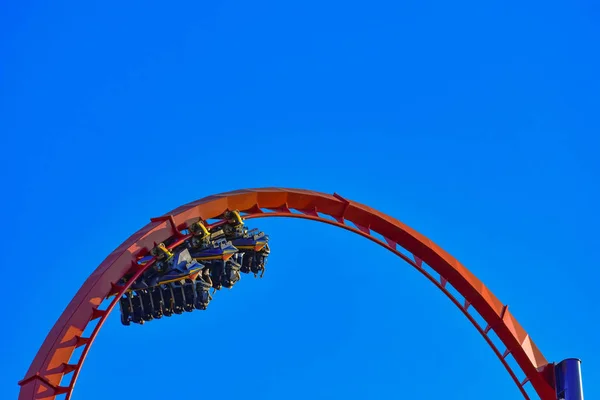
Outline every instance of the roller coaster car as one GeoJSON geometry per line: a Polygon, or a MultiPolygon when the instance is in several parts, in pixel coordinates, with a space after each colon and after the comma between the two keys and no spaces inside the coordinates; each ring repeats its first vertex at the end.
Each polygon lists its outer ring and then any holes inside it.
{"type": "Polygon", "coordinates": [[[268,243],[269,237],[262,232],[260,232],[256,229],[248,231],[244,231],[242,235],[231,240],[231,242],[238,250],[245,251],[255,251],[257,252],[263,249],[268,243]]]}
{"type": "Polygon", "coordinates": [[[241,271],[244,273],[248,273],[252,272],[256,277],[260,272],[261,278],[265,271],[266,261],[270,251],[268,244],[269,237],[263,233],[255,229],[255,230],[245,232],[243,236],[233,240],[232,243],[242,252],[241,263],[241,271]]]}
{"type": "Polygon", "coordinates": [[[131,286],[131,290],[147,289],[147,288],[188,278],[194,280],[205,266],[192,259],[188,249],[184,249],[176,254],[172,254],[162,259],[162,263],[157,262],[143,274],[144,275],[131,286]]]}
{"type": "Polygon", "coordinates": [[[205,266],[193,259],[188,249],[186,248],[173,257],[173,260],[168,269],[159,276],[156,276],[153,281],[149,282],[150,286],[154,286],[188,279],[194,281],[205,266]]]}
{"type": "Polygon", "coordinates": [[[238,250],[231,242],[226,240],[225,238],[222,238],[210,243],[212,244],[199,250],[192,249],[192,258],[199,262],[206,263],[204,262],[215,260],[221,260],[225,261],[232,257],[238,250]]]}

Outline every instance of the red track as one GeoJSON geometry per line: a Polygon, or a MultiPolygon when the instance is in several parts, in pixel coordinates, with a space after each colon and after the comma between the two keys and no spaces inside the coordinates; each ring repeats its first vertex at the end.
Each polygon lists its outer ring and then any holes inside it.
{"type": "Polygon", "coordinates": [[[523,387],[530,383],[542,400],[554,400],[553,377],[553,364],[548,363],[535,344],[509,311],[507,306],[500,302],[485,285],[455,259],[424,236],[391,217],[358,203],[346,200],[339,196],[303,190],[274,188],[242,190],[211,196],[180,207],[162,217],[156,218],[129,238],[107,257],[86,281],[69,304],[45,340],[30,367],[25,378],[21,381],[20,400],[51,399],[64,393],[69,400],[86,356],[103,323],[128,287],[115,285],[124,274],[134,269],[138,277],[151,263],[140,266],[136,261],[148,253],[156,244],[174,235],[182,236],[181,231],[200,219],[207,220],[217,218],[227,210],[240,210],[246,219],[266,217],[291,217],[320,221],[352,231],[377,243],[391,251],[421,272],[449,297],[478,330],[496,354],[520,389],[525,398],[530,399],[523,387]],[[521,382],[506,360],[509,355],[513,357],[525,376],[521,382]],[[499,350],[489,336],[493,330],[506,348],[499,350]],[[100,305],[110,294],[117,294],[106,309],[99,309],[100,305]],[[89,323],[97,323],[89,337],[81,337],[89,323]],[[485,321],[487,326],[480,326],[472,314],[473,308],[485,321]],[[75,348],[85,346],[79,358],[71,361],[75,348]],[[456,298],[449,290],[452,285],[463,298],[456,298]],[[428,272],[428,265],[439,277],[428,272]],[[63,380],[69,382],[61,385],[63,380]]]}

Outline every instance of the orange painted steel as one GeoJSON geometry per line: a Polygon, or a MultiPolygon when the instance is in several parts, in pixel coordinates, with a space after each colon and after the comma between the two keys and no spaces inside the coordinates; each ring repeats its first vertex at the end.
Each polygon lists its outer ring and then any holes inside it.
{"type": "Polygon", "coordinates": [[[124,286],[115,285],[126,273],[135,272],[136,278],[151,264],[139,265],[137,259],[148,254],[151,248],[170,237],[184,235],[180,232],[200,219],[207,220],[218,218],[227,210],[240,210],[246,219],[266,217],[291,217],[320,221],[346,229],[370,239],[397,255],[421,272],[450,298],[482,335],[505,367],[525,398],[529,399],[524,387],[530,383],[541,400],[554,400],[553,364],[548,362],[505,305],[498,300],[485,285],[455,259],[427,238],[395,219],[366,206],[335,195],[297,189],[266,188],[235,191],[207,197],[180,207],[162,217],[151,219],[150,223],[135,233],[108,256],[85,282],[58,320],[43,343],[21,384],[19,400],[52,399],[64,393],[70,400],[80,370],[87,354],[101,327],[120,297],[129,287],[134,279],[124,286]],[[511,354],[526,378],[520,381],[505,359],[511,354]],[[489,336],[492,330],[507,348],[499,350],[489,336]],[[471,313],[473,308],[488,324],[481,327],[471,313]],[[82,337],[84,330],[95,320],[97,324],[89,337],[82,337]],[[71,360],[75,348],[85,346],[78,360],[71,360]],[[116,294],[106,309],[99,308],[102,302],[112,294],[116,294]],[[448,290],[452,285],[464,299],[458,299],[448,290]],[[428,266],[438,274],[439,278],[428,272],[428,266]],[[379,234],[382,239],[372,235],[373,231],[379,234]],[[62,384],[62,380],[68,380],[69,384],[62,384]]]}

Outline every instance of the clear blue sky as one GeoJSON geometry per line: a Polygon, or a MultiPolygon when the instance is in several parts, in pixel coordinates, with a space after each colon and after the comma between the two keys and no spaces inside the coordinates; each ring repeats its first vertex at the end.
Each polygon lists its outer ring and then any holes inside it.
{"type": "MultiPolygon", "coordinates": [[[[588,399],[600,397],[600,346],[598,342],[598,248],[600,152],[599,7],[594,1],[403,1],[345,2],[341,1],[93,2],[4,1],[0,6],[0,116],[3,228],[0,239],[4,249],[4,302],[0,350],[0,398],[15,398],[20,380],[47,333],[83,281],[110,252],[150,218],[205,195],[245,187],[288,186],[338,193],[393,215],[435,240],[479,276],[510,308],[550,360],[582,357],[588,399]]],[[[479,334],[442,294],[416,272],[377,246],[347,232],[306,221],[264,220],[251,223],[270,233],[272,254],[264,280],[244,279],[234,290],[218,294],[207,312],[197,312],[140,326],[122,327],[116,314],[110,318],[88,358],[76,389],[76,399],[134,398],[321,399],[330,398],[517,399],[520,393],[479,334]]]]}

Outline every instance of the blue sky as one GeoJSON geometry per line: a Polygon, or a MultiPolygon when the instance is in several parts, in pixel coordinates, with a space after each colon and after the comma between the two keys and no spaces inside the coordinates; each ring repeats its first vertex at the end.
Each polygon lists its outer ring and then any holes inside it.
{"type": "MultiPolygon", "coordinates": [[[[328,2],[222,1],[210,3],[30,1],[4,1],[0,6],[0,131],[4,148],[0,163],[4,193],[0,201],[6,223],[0,238],[5,248],[5,306],[1,334],[0,397],[12,398],[41,342],[82,282],[111,251],[152,217],[206,195],[246,187],[283,186],[335,192],[390,214],[422,232],[463,262],[505,302],[550,360],[582,357],[587,398],[600,397],[600,349],[597,339],[598,230],[600,122],[597,111],[600,104],[598,5],[592,1],[328,2]]],[[[75,390],[77,399],[132,398],[159,399],[195,396],[237,399],[413,398],[500,399],[520,398],[518,390],[482,338],[452,304],[423,277],[374,244],[344,231],[306,221],[258,220],[251,223],[270,234],[272,253],[264,280],[244,279],[234,290],[218,294],[208,310],[139,326],[121,327],[116,312],[106,324],[88,358],[75,390]]]]}

